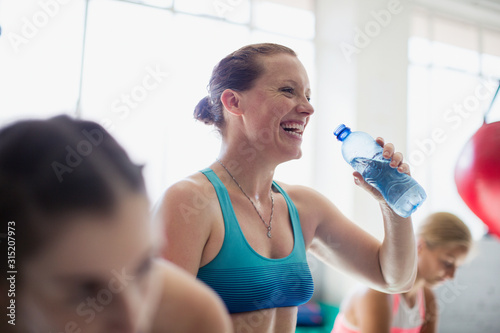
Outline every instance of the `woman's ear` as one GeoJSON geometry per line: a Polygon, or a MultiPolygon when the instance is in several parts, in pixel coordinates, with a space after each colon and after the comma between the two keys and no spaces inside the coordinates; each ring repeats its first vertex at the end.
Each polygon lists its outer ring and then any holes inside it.
{"type": "Polygon", "coordinates": [[[225,89],[221,95],[221,101],[227,111],[232,114],[237,116],[241,116],[243,113],[240,107],[241,105],[241,95],[237,92],[231,89],[225,89]]]}

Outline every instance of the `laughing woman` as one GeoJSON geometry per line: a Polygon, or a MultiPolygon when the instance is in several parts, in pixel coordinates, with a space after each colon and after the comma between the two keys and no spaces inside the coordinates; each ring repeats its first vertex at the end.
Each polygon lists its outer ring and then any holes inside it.
{"type": "MultiPolygon", "coordinates": [[[[195,109],[195,118],[210,125],[215,125],[221,134],[222,143],[219,155],[209,167],[171,186],[164,195],[157,215],[165,227],[166,245],[163,250],[164,257],[182,267],[213,288],[220,296],[231,314],[235,332],[294,332],[298,305],[307,302],[313,293],[313,284],[306,258],[306,251],[311,250],[332,265],[356,276],[371,286],[387,292],[404,292],[412,286],[416,272],[416,254],[411,218],[401,218],[392,211],[377,191],[365,182],[359,173],[354,173],[355,183],[368,191],[379,201],[385,229],[385,238],[381,243],[348,219],[326,198],[312,189],[274,181],[274,171],[279,164],[301,157],[301,144],[308,122],[314,111],[309,101],[311,92],[307,73],[293,50],[277,44],[257,44],[243,47],[224,58],[214,68],[209,85],[209,95],[201,100],[195,109]]],[[[409,166],[403,163],[403,154],[395,152],[392,143],[385,144],[379,137],[378,142],[383,148],[385,157],[391,160],[391,166],[409,174],[409,166]]]]}

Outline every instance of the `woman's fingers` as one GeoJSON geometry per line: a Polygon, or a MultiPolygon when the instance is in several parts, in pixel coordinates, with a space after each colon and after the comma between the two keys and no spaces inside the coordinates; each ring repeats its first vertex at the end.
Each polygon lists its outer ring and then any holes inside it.
{"type": "Polygon", "coordinates": [[[380,201],[384,200],[383,197],[379,191],[369,184],[364,180],[362,175],[358,172],[356,170],[353,174],[355,184],[367,191],[378,200],[380,201]]]}
{"type": "Polygon", "coordinates": [[[398,152],[395,152],[392,156],[391,163],[390,161],[390,166],[393,168],[399,167],[402,163],[403,161],[403,157],[402,153],[398,152]]]}
{"type": "Polygon", "coordinates": [[[383,138],[382,137],[378,137],[377,136],[376,141],[382,148],[384,146],[385,142],[383,138]]]}
{"type": "Polygon", "coordinates": [[[390,160],[390,166],[393,168],[397,168],[398,172],[410,174],[410,170],[409,165],[403,162],[403,157],[402,153],[395,151],[395,146],[391,143],[385,143],[384,139],[380,137],[376,137],[376,141],[383,149],[383,157],[390,160]]]}
{"type": "Polygon", "coordinates": [[[383,157],[387,159],[392,159],[393,156],[395,151],[394,145],[391,143],[386,143],[383,147],[383,157]]]}
{"type": "Polygon", "coordinates": [[[410,168],[408,164],[404,163],[403,163],[398,167],[398,171],[401,173],[405,173],[409,175],[410,175],[410,168]]]}

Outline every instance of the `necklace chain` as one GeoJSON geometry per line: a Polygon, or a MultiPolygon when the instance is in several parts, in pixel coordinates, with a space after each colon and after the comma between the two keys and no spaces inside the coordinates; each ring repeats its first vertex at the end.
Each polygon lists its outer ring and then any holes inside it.
{"type": "Polygon", "coordinates": [[[274,211],[274,199],[273,194],[271,188],[270,191],[270,195],[272,204],[271,208],[271,212],[269,222],[270,223],[266,223],[256,206],[249,196],[246,193],[240,185],[235,178],[223,163],[218,159],[216,159],[216,160],[226,171],[249,201],[252,205],[263,223],[266,226],[267,230],[267,234],[268,238],[271,238],[272,222],[274,211]]]}

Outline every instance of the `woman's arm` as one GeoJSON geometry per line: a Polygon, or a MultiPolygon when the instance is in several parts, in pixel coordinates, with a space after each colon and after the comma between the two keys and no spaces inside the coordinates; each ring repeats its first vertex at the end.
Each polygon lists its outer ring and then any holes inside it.
{"type": "Polygon", "coordinates": [[[390,293],[407,291],[413,285],[414,279],[415,251],[409,247],[415,247],[411,222],[393,226],[385,219],[384,224],[386,234],[382,243],[343,215],[326,197],[311,189],[302,188],[300,197],[305,198],[301,206],[306,207],[300,214],[306,245],[310,245],[310,251],[331,266],[354,275],[364,283],[375,289],[390,293]],[[309,222],[316,221],[317,225],[309,222]]]}
{"type": "MultiPolygon", "coordinates": [[[[385,292],[398,293],[407,291],[413,284],[416,278],[417,266],[417,256],[415,240],[411,217],[403,218],[396,214],[389,206],[379,191],[364,181],[363,177],[359,172],[355,172],[354,175],[356,184],[360,186],[372,195],[380,204],[384,225],[384,234],[385,236],[379,251],[379,258],[382,274],[386,283],[385,292]]],[[[385,144],[383,138],[377,138],[377,142],[383,147],[383,157],[391,159],[390,166],[398,169],[398,171],[409,174],[409,166],[403,162],[403,158],[402,154],[394,151],[394,147],[391,143],[385,144]]]]}
{"type": "Polygon", "coordinates": [[[212,232],[212,224],[210,220],[212,206],[211,193],[200,184],[199,174],[179,182],[169,187],[162,198],[153,218],[155,222],[161,226],[164,241],[161,251],[161,256],[171,262],[183,268],[195,276],[196,276],[202,261],[202,257],[205,246],[212,232]]]}
{"type": "MultiPolygon", "coordinates": [[[[313,190],[305,188],[297,189],[298,196],[296,200],[301,203],[301,220],[308,221],[303,227],[306,244],[312,244],[311,250],[326,262],[356,275],[366,283],[375,289],[390,293],[400,293],[409,290],[413,284],[416,274],[416,249],[411,218],[403,218],[394,213],[377,190],[364,181],[359,172],[354,173],[356,183],[371,194],[379,201],[383,217],[385,235],[382,243],[348,219],[325,197],[313,190]]],[[[384,156],[393,159],[391,163],[401,171],[408,173],[409,167],[402,162],[402,155],[394,152],[393,144],[384,145],[383,140],[377,139],[378,143],[384,146],[384,156]]]]}
{"type": "Polygon", "coordinates": [[[424,324],[421,329],[420,333],[433,333],[437,332],[438,310],[435,298],[433,291],[426,287],[424,287],[425,303],[425,309],[426,311],[425,316],[425,320],[424,324]]]}

